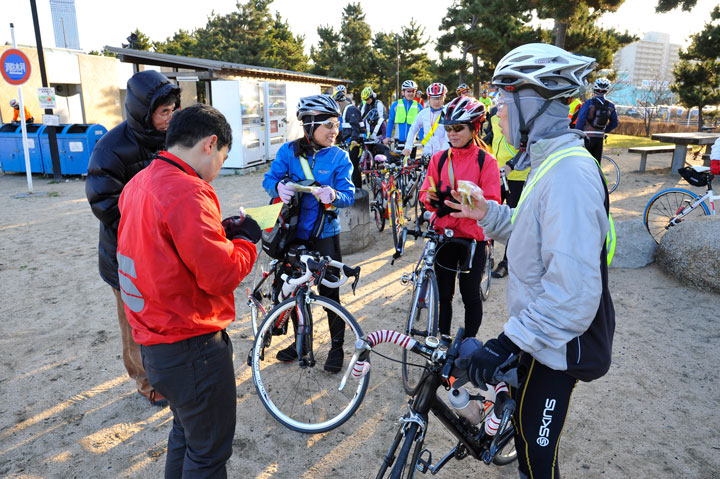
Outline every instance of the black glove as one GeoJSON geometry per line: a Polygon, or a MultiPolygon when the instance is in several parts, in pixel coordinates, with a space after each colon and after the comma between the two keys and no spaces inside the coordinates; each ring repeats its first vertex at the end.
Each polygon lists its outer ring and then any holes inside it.
{"type": "Polygon", "coordinates": [[[448,199],[453,203],[460,203],[452,197],[451,193],[451,189],[448,187],[444,190],[437,192],[438,200],[431,200],[430,205],[438,209],[435,213],[438,218],[441,218],[451,213],[457,211],[450,207],[445,204],[445,200],[448,199]]]}
{"type": "Polygon", "coordinates": [[[261,239],[262,231],[256,221],[250,215],[245,215],[244,217],[236,216],[229,217],[223,220],[222,224],[227,238],[231,240],[236,239],[242,239],[256,243],[261,239]]]}
{"type": "Polygon", "coordinates": [[[506,362],[511,355],[519,353],[520,349],[502,332],[498,338],[494,338],[489,340],[479,349],[473,354],[467,368],[467,374],[469,379],[475,386],[480,387],[483,383],[494,384],[494,379],[497,369],[506,362]]]}

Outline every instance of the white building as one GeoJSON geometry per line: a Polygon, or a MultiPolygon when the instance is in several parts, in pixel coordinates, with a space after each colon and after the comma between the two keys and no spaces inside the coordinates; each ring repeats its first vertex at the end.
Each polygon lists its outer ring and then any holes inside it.
{"type": "Polygon", "coordinates": [[[673,82],[672,69],[679,60],[678,52],[681,47],[677,44],[670,44],[669,39],[669,34],[656,32],[648,32],[643,39],[628,45],[619,50],[614,57],[614,67],[617,72],[625,72],[625,78],[627,82],[636,87],[646,88],[655,82],[673,82]]]}

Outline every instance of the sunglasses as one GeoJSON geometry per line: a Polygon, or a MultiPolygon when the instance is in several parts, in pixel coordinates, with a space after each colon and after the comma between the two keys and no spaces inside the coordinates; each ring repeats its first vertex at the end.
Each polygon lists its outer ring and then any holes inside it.
{"type": "Polygon", "coordinates": [[[330,130],[337,129],[339,130],[340,126],[340,122],[336,120],[329,119],[321,123],[315,122],[305,123],[303,124],[309,126],[320,125],[330,130]]]}
{"type": "Polygon", "coordinates": [[[444,125],[445,131],[448,132],[452,131],[457,132],[459,132],[463,130],[467,125],[461,124],[457,124],[453,125],[444,125]]]}

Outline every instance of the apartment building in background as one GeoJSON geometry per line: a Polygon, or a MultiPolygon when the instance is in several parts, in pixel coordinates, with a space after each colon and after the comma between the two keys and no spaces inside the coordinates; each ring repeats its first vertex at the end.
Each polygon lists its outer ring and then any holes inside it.
{"type": "Polygon", "coordinates": [[[643,39],[628,45],[619,50],[614,56],[614,68],[625,81],[636,87],[645,88],[658,82],[666,82],[670,83],[673,81],[672,70],[674,66],[679,60],[678,52],[682,46],[670,43],[669,34],[657,32],[647,32],[643,39]]]}
{"type": "Polygon", "coordinates": [[[56,47],[61,48],[80,50],[80,45],[77,24],[75,5],[75,0],[49,0],[56,47]]]}

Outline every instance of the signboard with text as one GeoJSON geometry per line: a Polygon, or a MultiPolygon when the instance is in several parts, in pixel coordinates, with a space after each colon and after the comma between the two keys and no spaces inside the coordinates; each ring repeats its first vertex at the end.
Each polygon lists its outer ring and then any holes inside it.
{"type": "Polygon", "coordinates": [[[38,97],[39,105],[41,109],[56,109],[56,100],[55,91],[54,87],[42,87],[38,89],[38,97]]]}
{"type": "Polygon", "coordinates": [[[15,49],[7,49],[0,57],[0,73],[5,80],[12,85],[20,85],[24,83],[29,79],[31,72],[31,64],[29,59],[21,50],[15,49]]]}

